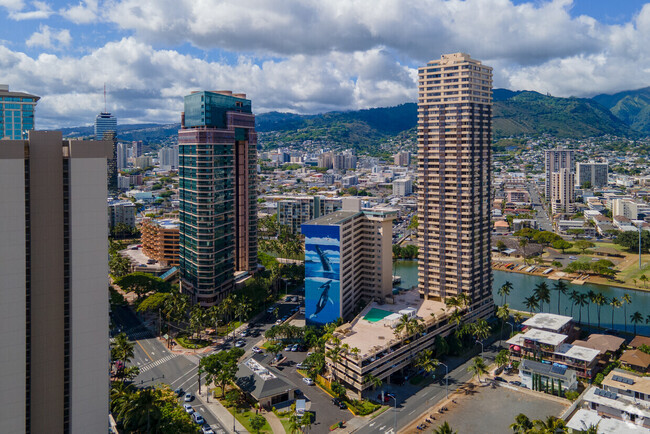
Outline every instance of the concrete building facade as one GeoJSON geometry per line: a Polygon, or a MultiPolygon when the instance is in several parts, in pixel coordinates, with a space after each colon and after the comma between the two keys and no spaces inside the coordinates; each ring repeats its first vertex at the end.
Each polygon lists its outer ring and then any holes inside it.
{"type": "Polygon", "coordinates": [[[412,180],[409,178],[400,178],[393,181],[393,195],[402,197],[406,196],[411,195],[413,191],[412,184],[412,180]]]}
{"type": "Polygon", "coordinates": [[[430,62],[419,70],[418,133],[418,188],[419,290],[422,297],[441,300],[466,293],[471,299],[472,310],[478,315],[489,316],[492,312],[492,280],[490,250],[490,222],[492,111],[492,69],[464,53],[454,53],[430,62]]]}
{"type": "Polygon", "coordinates": [[[551,173],[551,192],[550,201],[553,214],[560,213],[571,213],[574,211],[575,203],[575,193],[574,189],[575,185],[575,174],[568,168],[562,168],[557,171],[551,173]]]}
{"type": "Polygon", "coordinates": [[[582,186],[588,182],[592,188],[598,188],[607,186],[608,182],[608,162],[597,162],[589,161],[591,162],[576,163],[576,178],[577,186],[582,186]]]}
{"type": "Polygon", "coordinates": [[[400,151],[394,155],[394,164],[397,166],[408,166],[410,163],[410,153],[407,151],[400,151]]]}
{"type": "Polygon", "coordinates": [[[61,132],[29,131],[28,140],[5,140],[0,147],[0,199],[4,205],[0,211],[1,258],[0,267],[3,301],[0,305],[0,338],[9,351],[6,357],[0,357],[0,418],[3,434],[106,432],[108,424],[109,399],[108,300],[106,296],[108,266],[107,262],[106,161],[111,151],[111,142],[79,141],[63,141],[61,132]]]}
{"type": "Polygon", "coordinates": [[[35,121],[34,113],[35,107],[40,97],[22,92],[15,92],[9,91],[9,85],[0,84],[0,139],[11,139],[18,140],[26,138],[26,132],[34,129],[35,121]]]}
{"type": "Polygon", "coordinates": [[[185,97],[185,107],[179,133],[180,273],[182,290],[192,296],[193,301],[205,306],[214,305],[224,298],[233,287],[235,272],[254,272],[257,267],[257,162],[255,121],[250,102],[243,94],[234,94],[228,91],[202,91],[193,93],[185,97]]]}
{"type": "Polygon", "coordinates": [[[560,148],[545,151],[545,195],[548,200],[551,196],[552,188],[551,184],[552,180],[552,173],[557,172],[564,168],[568,169],[573,174],[575,170],[574,165],[574,151],[560,148]]]}
{"type": "Polygon", "coordinates": [[[342,205],[342,198],[333,198],[318,196],[271,196],[266,199],[277,200],[277,212],[278,224],[282,225],[287,227],[291,233],[299,233],[302,224],[308,221],[331,213],[341,209],[342,205]]]}
{"type": "Polygon", "coordinates": [[[130,228],[135,228],[136,224],[136,214],[137,210],[135,204],[129,201],[122,201],[116,200],[108,202],[109,229],[113,228],[120,223],[124,224],[130,228]]]}
{"type": "Polygon", "coordinates": [[[179,266],[179,220],[158,220],[146,219],[141,223],[142,241],[142,248],[145,255],[160,262],[162,265],[171,266],[179,266]]]}

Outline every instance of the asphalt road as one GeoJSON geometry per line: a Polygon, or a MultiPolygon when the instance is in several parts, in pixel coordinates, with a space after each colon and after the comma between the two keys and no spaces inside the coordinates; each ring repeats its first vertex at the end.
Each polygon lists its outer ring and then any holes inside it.
{"type": "Polygon", "coordinates": [[[548,215],[546,211],[542,205],[541,199],[534,185],[529,184],[527,188],[529,192],[531,201],[533,205],[533,208],[536,212],[536,220],[537,220],[541,230],[549,231],[553,232],[553,227],[548,215]]]}
{"type": "MultiPolygon", "coordinates": [[[[414,394],[409,394],[405,399],[400,396],[399,391],[400,387],[396,387],[397,408],[391,408],[375,418],[355,432],[361,434],[373,434],[378,433],[395,434],[395,424],[398,431],[410,424],[423,413],[428,411],[440,401],[446,398],[446,387],[443,375],[439,375],[436,382],[419,390],[414,394]]],[[[470,380],[472,375],[466,369],[471,363],[471,359],[449,371],[449,394],[462,384],[470,380]]],[[[493,360],[499,350],[494,346],[489,346],[484,353],[484,359],[493,360]]],[[[441,366],[439,372],[444,373],[444,367],[441,366]]],[[[390,405],[394,406],[395,402],[391,400],[390,405]]]]}
{"type": "MultiPolygon", "coordinates": [[[[201,355],[181,355],[170,352],[162,342],[155,338],[131,309],[127,307],[118,307],[113,309],[113,322],[116,329],[114,333],[122,331],[126,333],[130,340],[135,342],[133,359],[131,364],[140,367],[140,374],[134,380],[134,384],[139,387],[145,387],[157,384],[167,384],[173,389],[181,388],[195,396],[198,391],[198,366],[201,355]]],[[[262,318],[253,329],[257,336],[242,338],[246,343],[243,349],[249,353],[254,345],[262,338],[265,331],[275,324],[276,317],[269,313],[262,318]]],[[[217,434],[223,425],[214,415],[201,405],[195,405],[200,402],[195,398],[190,402],[217,434]]],[[[277,304],[280,318],[291,313],[291,310],[299,306],[299,303],[283,301],[277,304]]],[[[219,350],[231,348],[233,341],[222,346],[219,350]]],[[[183,398],[179,398],[180,405],[184,404],[183,398]]]]}

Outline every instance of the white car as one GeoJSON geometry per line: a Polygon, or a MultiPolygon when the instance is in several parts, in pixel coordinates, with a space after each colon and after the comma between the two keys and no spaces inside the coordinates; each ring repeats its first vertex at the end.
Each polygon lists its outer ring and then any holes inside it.
{"type": "Polygon", "coordinates": [[[193,398],[192,394],[190,393],[186,393],[184,399],[185,402],[191,402],[193,398]]]}
{"type": "Polygon", "coordinates": [[[195,413],[193,407],[189,404],[184,404],[184,410],[189,414],[195,413]]]}
{"type": "Polygon", "coordinates": [[[263,350],[256,346],[255,345],[252,349],[253,352],[256,353],[262,353],[263,351],[263,350]]]}
{"type": "Polygon", "coordinates": [[[303,377],[303,382],[310,386],[314,385],[314,381],[310,378],[309,377],[305,377],[304,379],[303,377]]]}

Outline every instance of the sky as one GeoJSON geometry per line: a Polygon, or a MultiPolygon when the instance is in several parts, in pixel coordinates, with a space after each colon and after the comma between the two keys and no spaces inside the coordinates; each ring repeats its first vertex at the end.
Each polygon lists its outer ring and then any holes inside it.
{"type": "Polygon", "coordinates": [[[443,54],[462,51],[494,68],[494,87],[537,91],[554,95],[586,97],[650,86],[650,3],[633,0],[167,0],[0,0],[0,83],[10,85],[10,89],[40,95],[35,121],[39,129],[87,125],[104,109],[103,87],[107,88],[107,108],[122,124],[147,122],[164,123],[179,122],[184,96],[193,90],[229,90],[248,94],[255,112],[284,111],[304,114],[395,105],[417,99],[417,68],[443,54]]]}

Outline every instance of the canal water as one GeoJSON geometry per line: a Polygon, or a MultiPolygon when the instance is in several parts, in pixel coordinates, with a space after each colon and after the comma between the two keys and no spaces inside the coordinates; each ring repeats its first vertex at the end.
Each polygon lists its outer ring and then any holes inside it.
{"type": "MultiPolygon", "coordinates": [[[[612,286],[591,284],[575,285],[566,281],[568,288],[567,294],[560,297],[560,314],[570,316],[573,303],[568,297],[574,289],[579,293],[600,292],[610,301],[615,296],[620,302],[624,294],[628,293],[632,301],[628,306],[614,309],[614,321],[613,328],[617,330],[625,330],[625,308],[627,312],[627,330],[632,333],[634,326],[630,320],[630,316],[637,311],[643,315],[643,322],[637,324],[637,333],[650,336],[650,325],[645,322],[650,314],[650,292],[631,290],[612,286]]],[[[493,295],[497,304],[502,304],[502,297],[496,292],[507,281],[512,282],[513,288],[506,301],[512,309],[526,311],[528,310],[524,304],[524,298],[531,296],[536,285],[544,281],[549,285],[551,302],[549,307],[545,302],[543,311],[557,314],[558,292],[552,289],[556,281],[538,276],[494,270],[493,295]]],[[[406,288],[417,285],[417,260],[402,260],[396,262],[394,268],[394,274],[400,276],[402,280],[399,286],[406,288]]],[[[597,307],[594,303],[582,308],[582,323],[598,325],[597,307]]],[[[610,304],[602,306],[600,319],[601,327],[612,328],[612,308],[610,304]]],[[[579,318],[579,307],[573,306],[573,316],[577,322],[579,318]]]]}

